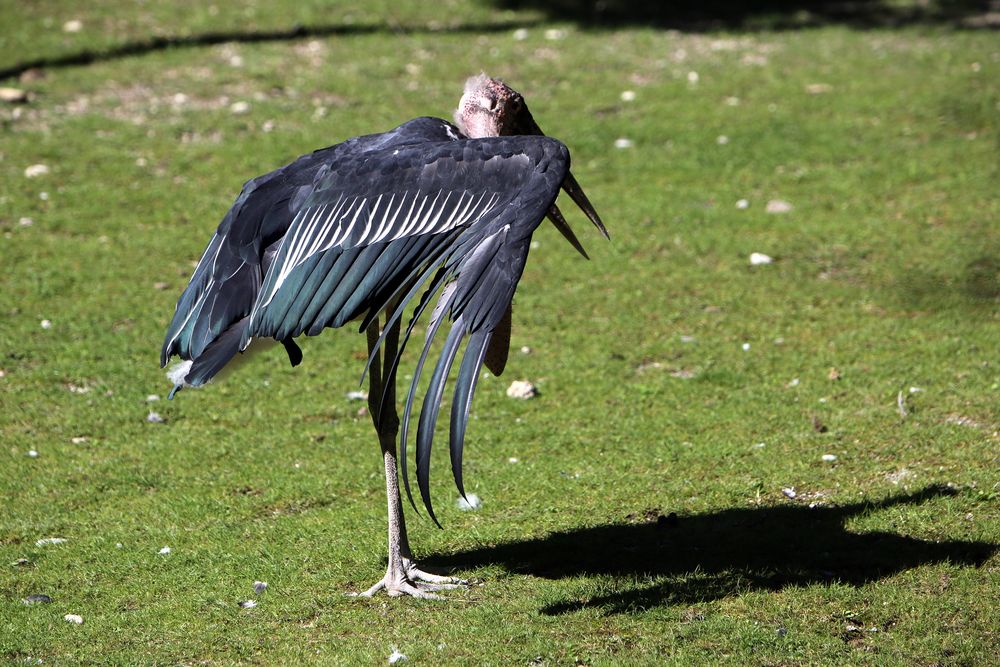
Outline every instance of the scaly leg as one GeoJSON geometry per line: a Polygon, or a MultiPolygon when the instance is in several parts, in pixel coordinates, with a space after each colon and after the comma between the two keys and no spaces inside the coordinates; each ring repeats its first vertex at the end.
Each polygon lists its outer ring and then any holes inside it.
{"type": "MultiPolygon", "coordinates": [[[[407,537],[398,480],[396,445],[399,421],[395,403],[395,378],[391,366],[398,348],[400,327],[398,320],[386,334],[381,355],[374,360],[369,371],[369,388],[368,405],[378,436],[385,468],[388,514],[388,564],[385,577],[359,596],[370,597],[383,588],[391,596],[409,595],[421,598],[441,598],[432,591],[456,588],[468,583],[463,580],[421,571],[412,556],[407,537]],[[385,414],[379,412],[384,388],[386,392],[385,414]]],[[[367,329],[369,355],[373,351],[379,337],[379,327],[377,319],[367,329]]]]}

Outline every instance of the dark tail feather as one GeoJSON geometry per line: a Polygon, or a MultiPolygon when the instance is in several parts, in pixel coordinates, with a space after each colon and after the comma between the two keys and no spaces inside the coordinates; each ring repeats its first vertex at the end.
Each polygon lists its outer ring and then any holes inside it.
{"type": "Polygon", "coordinates": [[[481,368],[492,336],[491,332],[480,331],[471,335],[461,364],[456,382],[455,393],[451,409],[450,432],[450,451],[452,470],[456,485],[462,497],[466,498],[462,477],[462,462],[464,438],[468,421],[470,407],[481,368]]]}
{"type": "MultiPolygon", "coordinates": [[[[407,443],[410,417],[412,413],[412,408],[415,395],[422,369],[431,347],[431,343],[443,319],[439,319],[428,327],[424,346],[415,368],[405,404],[399,433],[400,443],[400,462],[405,491],[412,506],[416,509],[408,478],[407,443]]],[[[397,359],[392,368],[391,375],[393,375],[398,364],[398,354],[397,359]]],[[[381,407],[384,409],[384,395],[381,407]]]]}
{"type": "Polygon", "coordinates": [[[464,323],[460,315],[455,321],[444,344],[441,354],[424,397],[419,420],[416,441],[417,478],[422,500],[430,516],[437,526],[441,526],[433,512],[429,489],[429,477],[430,457],[435,427],[440,408],[440,404],[448,374],[460,343],[465,333],[464,323]]]}

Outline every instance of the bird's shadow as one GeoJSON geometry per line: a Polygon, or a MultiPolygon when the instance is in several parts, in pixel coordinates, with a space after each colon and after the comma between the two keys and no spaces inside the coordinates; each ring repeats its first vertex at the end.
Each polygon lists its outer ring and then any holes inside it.
{"type": "Polygon", "coordinates": [[[917,505],[957,493],[948,487],[931,486],[917,492],[892,496],[878,502],[864,502],[834,507],[810,507],[804,504],[727,510],[688,516],[663,515],[651,510],[639,523],[609,524],[554,533],[544,537],[461,551],[432,559],[435,565],[462,569],[497,564],[512,572],[552,579],[586,576],[611,577],[606,593],[561,601],[544,607],[541,612],[552,615],[595,607],[609,613],[633,612],[660,606],[701,602],[755,590],[778,590],[786,587],[838,582],[858,586],[923,565],[946,562],[962,566],[980,566],[997,552],[1000,544],[961,540],[926,540],[886,531],[853,532],[844,528],[847,520],[896,506],[917,505]]]}

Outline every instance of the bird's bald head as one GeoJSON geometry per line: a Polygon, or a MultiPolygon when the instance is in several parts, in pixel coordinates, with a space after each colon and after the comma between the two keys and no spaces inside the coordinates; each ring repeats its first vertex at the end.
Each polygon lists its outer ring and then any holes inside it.
{"type": "Polygon", "coordinates": [[[470,78],[466,81],[464,93],[455,112],[456,125],[470,138],[478,138],[508,135],[538,135],[543,134],[533,120],[521,95],[499,80],[481,74],[470,78]]]}

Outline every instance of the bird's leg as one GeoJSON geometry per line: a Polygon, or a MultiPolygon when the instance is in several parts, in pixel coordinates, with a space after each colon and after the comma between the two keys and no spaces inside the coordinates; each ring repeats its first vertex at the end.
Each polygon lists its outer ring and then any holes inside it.
{"type": "MultiPolygon", "coordinates": [[[[409,546],[399,489],[396,441],[399,423],[395,400],[395,378],[391,367],[398,348],[400,326],[397,320],[386,334],[381,355],[375,358],[369,370],[369,385],[368,406],[377,432],[385,466],[388,516],[388,563],[385,577],[361,595],[368,598],[384,588],[390,596],[409,595],[422,598],[440,598],[431,591],[455,588],[468,582],[448,577],[424,572],[417,567],[409,546]],[[384,414],[380,409],[383,404],[385,408],[384,414]],[[385,391],[386,401],[381,400],[385,391]]],[[[366,331],[370,356],[379,338],[379,327],[376,319],[366,331]]],[[[387,322],[391,313],[387,311],[387,322]]]]}

